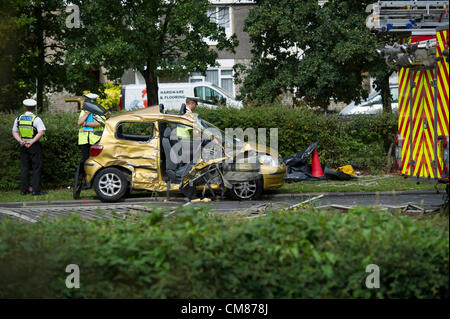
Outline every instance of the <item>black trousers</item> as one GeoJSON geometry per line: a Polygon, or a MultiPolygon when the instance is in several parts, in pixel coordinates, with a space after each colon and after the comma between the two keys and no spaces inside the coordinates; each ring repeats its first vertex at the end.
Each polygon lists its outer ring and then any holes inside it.
{"type": "Polygon", "coordinates": [[[41,193],[41,180],[42,158],[42,148],[40,142],[36,142],[29,148],[22,146],[20,148],[21,175],[20,180],[20,186],[21,192],[27,192],[29,185],[29,175],[30,167],[32,170],[32,187],[33,193],[41,193]]]}
{"type": "Polygon", "coordinates": [[[82,161],[83,163],[89,158],[90,154],[90,149],[91,145],[89,144],[81,144],[83,145],[79,145],[80,150],[82,155],[82,161]]]}

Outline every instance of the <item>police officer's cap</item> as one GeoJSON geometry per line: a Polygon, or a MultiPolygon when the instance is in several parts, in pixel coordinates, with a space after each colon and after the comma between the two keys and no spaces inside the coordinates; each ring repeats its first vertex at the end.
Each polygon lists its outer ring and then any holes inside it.
{"type": "Polygon", "coordinates": [[[28,107],[34,107],[38,104],[37,103],[34,99],[26,99],[24,100],[23,101],[23,105],[24,105],[28,107]]]}
{"type": "Polygon", "coordinates": [[[186,100],[186,104],[190,103],[191,102],[195,102],[196,106],[198,103],[198,99],[194,97],[187,97],[186,100]]]}
{"type": "Polygon", "coordinates": [[[98,97],[98,95],[93,93],[87,93],[89,94],[84,94],[85,97],[92,100],[96,100],[98,97]]]}

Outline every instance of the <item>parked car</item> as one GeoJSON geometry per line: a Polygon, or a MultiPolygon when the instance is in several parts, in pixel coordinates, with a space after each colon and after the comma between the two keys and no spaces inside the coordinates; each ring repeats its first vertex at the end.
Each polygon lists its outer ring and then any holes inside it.
{"type": "MultiPolygon", "coordinates": [[[[187,97],[197,97],[199,105],[214,107],[220,104],[227,105],[238,108],[242,108],[242,101],[237,101],[221,88],[209,82],[197,82],[193,83],[162,83],[158,84],[158,98],[160,103],[164,105],[165,109],[178,110],[183,102],[184,104],[187,97]]],[[[124,109],[128,111],[147,107],[147,93],[145,85],[140,85],[132,84],[130,85],[124,85],[121,90],[121,98],[120,109],[124,109]]]]}
{"type": "MultiPolygon", "coordinates": [[[[382,112],[383,109],[381,91],[377,91],[369,95],[367,99],[358,104],[352,103],[345,107],[339,114],[343,116],[350,115],[356,115],[360,114],[369,115],[373,115],[382,112]]],[[[398,108],[398,86],[391,86],[392,104],[392,110],[397,112],[398,108]]]]}
{"type": "Polygon", "coordinates": [[[111,202],[117,201],[133,189],[163,192],[169,190],[179,190],[184,191],[190,187],[194,187],[198,190],[216,191],[221,190],[240,200],[258,197],[263,190],[281,187],[286,171],[286,167],[279,157],[275,157],[273,151],[269,149],[265,153],[257,154],[255,146],[242,142],[237,154],[255,154],[256,161],[251,162],[234,160],[233,155],[220,151],[226,149],[226,143],[236,143],[216,127],[200,118],[197,114],[169,114],[155,106],[113,116],[106,121],[104,131],[99,143],[91,146],[89,159],[85,162],[86,182],[88,188],[93,187],[96,193],[102,201],[111,202]],[[201,154],[199,161],[185,166],[178,165],[173,159],[174,148],[171,134],[177,129],[199,132],[208,138],[199,144],[201,149],[194,150],[192,154],[201,154]],[[202,152],[207,146],[211,152],[202,152]]]}

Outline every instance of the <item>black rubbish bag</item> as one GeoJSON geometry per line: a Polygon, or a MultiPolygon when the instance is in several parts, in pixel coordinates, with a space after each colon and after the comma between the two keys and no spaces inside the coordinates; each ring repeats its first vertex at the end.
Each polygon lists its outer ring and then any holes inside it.
{"type": "Polygon", "coordinates": [[[294,154],[291,155],[283,159],[283,161],[288,169],[288,172],[290,167],[296,167],[307,164],[307,160],[314,150],[318,145],[319,141],[313,143],[303,150],[294,154]]]}
{"type": "Polygon", "coordinates": [[[287,182],[298,182],[302,181],[323,180],[327,177],[316,177],[312,175],[312,169],[311,165],[307,164],[307,160],[311,155],[313,151],[317,148],[319,141],[313,143],[303,150],[287,157],[283,159],[283,161],[287,168],[287,173],[284,179],[287,182]]]}
{"type": "Polygon", "coordinates": [[[323,169],[324,173],[324,177],[316,177],[312,175],[312,166],[306,163],[308,159],[312,153],[317,147],[319,142],[315,142],[308,146],[308,147],[301,151],[291,155],[283,159],[283,163],[284,162],[287,168],[287,172],[284,178],[285,182],[291,182],[312,181],[332,179],[333,180],[350,180],[355,178],[354,176],[344,173],[340,171],[336,171],[326,166],[325,165],[323,169]]]}
{"type": "Polygon", "coordinates": [[[316,177],[311,174],[311,165],[307,165],[303,167],[305,171],[298,170],[295,168],[290,172],[288,172],[284,178],[285,182],[289,183],[291,182],[312,181],[326,180],[327,178],[326,176],[320,177],[316,177]]]}

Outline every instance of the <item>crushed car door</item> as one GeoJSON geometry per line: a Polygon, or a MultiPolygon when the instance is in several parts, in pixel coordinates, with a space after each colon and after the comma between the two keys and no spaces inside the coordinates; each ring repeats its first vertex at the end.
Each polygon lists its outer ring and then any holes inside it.
{"type": "Polygon", "coordinates": [[[116,138],[121,142],[117,144],[115,152],[115,158],[119,161],[121,165],[129,169],[132,173],[132,187],[138,189],[151,189],[154,184],[158,182],[158,179],[159,145],[154,122],[149,121],[145,122],[135,122],[130,121],[119,123],[116,129],[116,138]]]}

